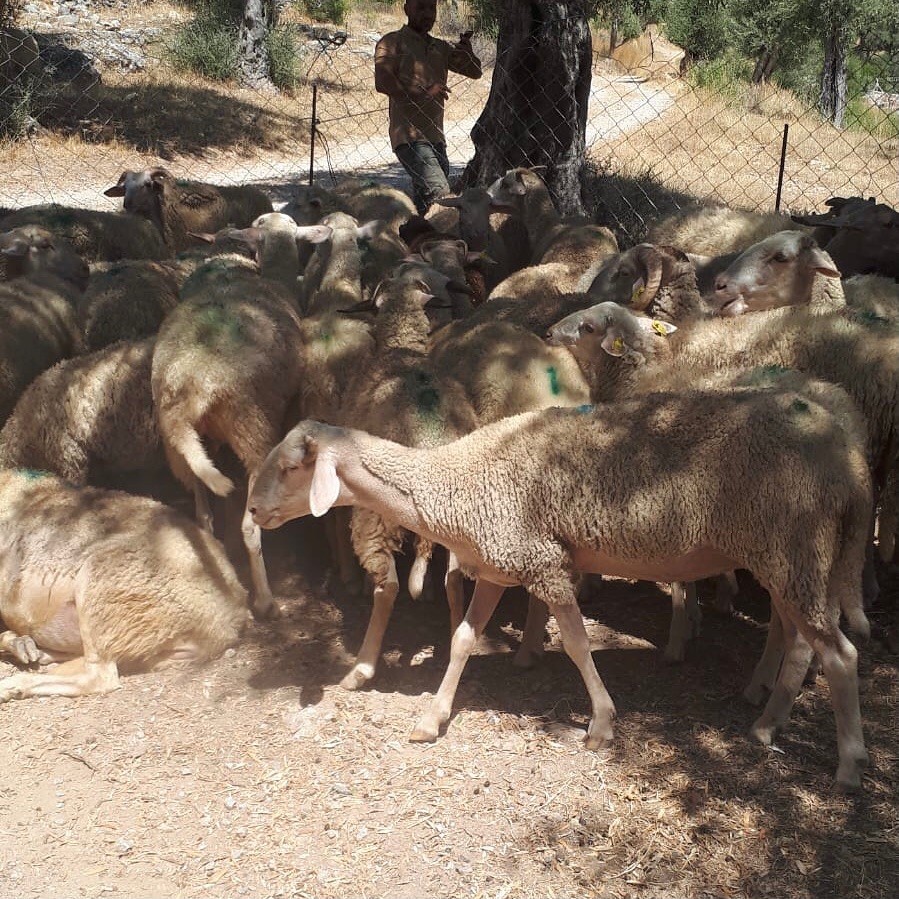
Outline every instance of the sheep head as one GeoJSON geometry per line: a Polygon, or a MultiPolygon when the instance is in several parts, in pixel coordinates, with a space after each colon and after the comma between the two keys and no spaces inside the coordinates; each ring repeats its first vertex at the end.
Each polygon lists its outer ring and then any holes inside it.
{"type": "Polygon", "coordinates": [[[549,329],[545,339],[552,346],[568,346],[578,358],[593,359],[600,349],[610,356],[619,357],[624,362],[635,365],[644,364],[646,354],[652,350],[652,342],[666,337],[678,329],[674,325],[634,313],[614,302],[603,302],[565,317],[549,329]]]}
{"type": "Polygon", "coordinates": [[[346,433],[342,429],[307,420],[297,425],[270,452],[257,475],[248,502],[248,508],[256,524],[267,529],[276,528],[287,521],[311,514],[316,517],[323,516],[332,506],[352,504],[353,496],[342,483],[337,472],[337,447],[346,433]]]}
{"type": "Polygon", "coordinates": [[[805,305],[811,301],[815,275],[839,279],[841,274],[828,253],[821,249],[810,235],[796,231],[782,231],[768,237],[745,250],[715,281],[715,289],[710,301],[720,315],[732,316],[790,305],[805,305]]]}
{"type": "Polygon", "coordinates": [[[4,260],[7,280],[43,274],[52,275],[71,284],[82,291],[86,288],[90,274],[89,267],[68,241],[39,226],[28,225],[0,234],[0,252],[4,260]]]}

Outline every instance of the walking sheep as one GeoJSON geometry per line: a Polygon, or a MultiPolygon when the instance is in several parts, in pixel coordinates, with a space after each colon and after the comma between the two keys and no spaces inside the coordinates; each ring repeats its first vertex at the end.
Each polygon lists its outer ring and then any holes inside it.
{"type": "Polygon", "coordinates": [[[146,670],[165,663],[213,659],[236,642],[247,618],[246,594],[217,540],[162,503],[113,491],[74,487],[49,474],[28,470],[0,470],[0,616],[8,629],[0,635],[0,646],[23,664],[63,662],[48,672],[22,672],[0,680],[0,703],[19,698],[54,695],[75,696],[112,691],[119,686],[119,671],[146,670]]]}
{"type": "Polygon", "coordinates": [[[566,649],[583,676],[593,706],[586,747],[596,749],[612,740],[615,708],[596,671],[575,595],[575,572],[589,572],[666,582],[692,580],[738,567],[747,567],[770,592],[783,620],[787,652],[775,689],[751,733],[767,745],[787,720],[814,650],[821,660],[830,686],[836,723],[839,760],[837,784],[857,789],[866,759],[859,712],[856,650],[837,627],[841,605],[861,617],[861,575],[871,510],[871,490],[864,450],[823,407],[795,395],[743,389],[731,392],[659,393],[622,403],[590,409],[553,409],[507,419],[444,446],[415,450],[359,432],[303,421],[272,451],[260,471],[248,503],[255,521],[268,529],[309,513],[320,515],[336,504],[369,508],[450,549],[479,579],[465,620],[454,636],[450,663],[435,699],[412,733],[412,740],[434,740],[449,718],[456,689],[467,658],[506,587],[519,583],[545,602],[557,619],[566,649]],[[790,496],[803,496],[802,505],[789,502],[790,496]]]}

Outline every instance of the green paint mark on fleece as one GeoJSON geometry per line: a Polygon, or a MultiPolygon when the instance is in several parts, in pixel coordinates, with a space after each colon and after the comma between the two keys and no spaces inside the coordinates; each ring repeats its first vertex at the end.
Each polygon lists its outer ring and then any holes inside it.
{"type": "Polygon", "coordinates": [[[870,327],[879,327],[888,326],[894,324],[891,320],[885,317],[881,316],[870,310],[849,310],[850,318],[854,321],[862,325],[870,327]]]}
{"type": "Polygon", "coordinates": [[[21,473],[27,480],[32,481],[42,479],[49,476],[49,472],[42,470],[28,468],[19,469],[21,473]]]}
{"type": "Polygon", "coordinates": [[[809,404],[803,400],[799,399],[795,399],[792,404],[791,409],[796,412],[807,412],[809,409],[809,404]]]}
{"type": "Polygon", "coordinates": [[[742,383],[748,386],[759,386],[772,383],[786,374],[791,370],[784,367],[776,365],[770,365],[755,368],[746,376],[742,379],[742,383]]]}
{"type": "Polygon", "coordinates": [[[549,381],[550,389],[554,396],[558,396],[561,391],[557,370],[554,366],[548,366],[546,370],[549,381]]]}
{"type": "Polygon", "coordinates": [[[243,330],[241,322],[220,303],[208,303],[198,310],[197,319],[197,336],[200,341],[207,343],[211,343],[223,338],[237,342],[243,339],[243,330]]]}
{"type": "Polygon", "coordinates": [[[440,402],[440,394],[429,372],[421,371],[414,371],[409,374],[408,389],[414,398],[417,410],[423,416],[431,416],[438,413],[440,402]]]}

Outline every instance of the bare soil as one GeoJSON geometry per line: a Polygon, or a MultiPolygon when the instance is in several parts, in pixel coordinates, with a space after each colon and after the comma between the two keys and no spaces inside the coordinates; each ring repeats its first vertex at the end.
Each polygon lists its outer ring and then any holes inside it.
{"type": "Polygon", "coordinates": [[[862,652],[862,707],[871,761],[861,796],[834,794],[835,732],[824,678],[800,695],[788,730],[771,750],[752,743],[746,733],[757,712],[739,696],[763,645],[767,603],[747,579],[734,617],[706,615],[701,642],[680,667],[662,662],[670,600],[655,585],[610,581],[592,584],[583,606],[598,667],[618,707],[615,745],[601,753],[586,752],[581,742],[590,707],[580,677],[553,637],[545,661],[525,673],[510,664],[525,610],[524,598],[510,591],[467,667],[448,729],[435,745],[411,744],[407,737],[442,675],[449,643],[447,614],[442,601],[400,599],[386,639],[381,669],[369,689],[350,694],[337,686],[363,636],[370,602],[329,587],[320,532],[308,520],[267,535],[266,549],[285,616],[272,624],[252,624],[239,648],[204,668],[128,676],[119,691],[102,697],[33,699],[4,705],[0,765],[7,773],[0,786],[0,894],[25,898],[63,896],[437,896],[784,897],[893,897],[899,871],[899,823],[897,819],[897,673],[894,657],[875,641],[862,652]]]}

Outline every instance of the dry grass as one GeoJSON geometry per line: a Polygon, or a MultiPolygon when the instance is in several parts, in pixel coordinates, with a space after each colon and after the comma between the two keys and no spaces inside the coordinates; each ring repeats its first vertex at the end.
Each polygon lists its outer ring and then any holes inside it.
{"type": "Polygon", "coordinates": [[[651,585],[610,581],[592,591],[585,606],[596,662],[620,710],[615,745],[603,754],[585,753],[580,742],[589,707],[580,677],[558,646],[557,635],[542,667],[519,673],[509,664],[524,610],[523,598],[510,593],[467,668],[449,730],[434,746],[409,744],[406,737],[443,671],[448,620],[442,603],[400,599],[385,645],[383,665],[371,689],[353,695],[335,688],[361,638],[368,606],[325,587],[320,534],[306,523],[269,535],[268,554],[287,616],[275,625],[254,626],[237,652],[199,671],[137,674],[110,696],[26,701],[5,706],[0,763],[10,774],[0,792],[0,880],[23,899],[50,895],[283,896],[459,896],[533,899],[550,896],[643,897],[778,897],[782,899],[881,899],[891,895],[899,870],[896,716],[899,684],[894,661],[875,645],[863,653],[863,715],[872,761],[861,797],[843,798],[830,789],[835,762],[834,726],[823,679],[802,694],[777,752],[752,744],[745,734],[755,712],[738,697],[761,647],[766,604],[750,587],[735,618],[705,620],[702,650],[676,669],[663,664],[659,650],[667,628],[669,599],[651,585]]]}

